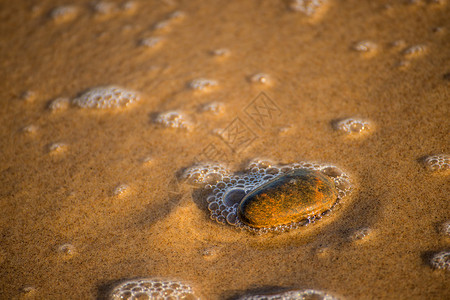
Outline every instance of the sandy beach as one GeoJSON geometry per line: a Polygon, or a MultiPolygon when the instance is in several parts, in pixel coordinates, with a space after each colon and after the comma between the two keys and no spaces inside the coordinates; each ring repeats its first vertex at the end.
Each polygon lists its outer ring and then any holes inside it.
{"type": "Polygon", "coordinates": [[[450,135],[450,2],[442,0],[393,1],[283,0],[203,1],[199,0],[117,1],[2,0],[0,4],[0,299],[114,299],[111,293],[119,283],[141,278],[186,282],[197,298],[216,300],[296,290],[319,290],[338,299],[450,299],[450,135]],[[346,184],[336,206],[321,219],[285,232],[254,232],[239,227],[235,211],[240,200],[220,198],[246,177],[243,190],[270,173],[297,165],[325,172],[332,167],[341,172],[346,184]],[[218,181],[231,180],[221,189],[218,181]],[[444,253],[438,265],[437,254],[444,253]]]}

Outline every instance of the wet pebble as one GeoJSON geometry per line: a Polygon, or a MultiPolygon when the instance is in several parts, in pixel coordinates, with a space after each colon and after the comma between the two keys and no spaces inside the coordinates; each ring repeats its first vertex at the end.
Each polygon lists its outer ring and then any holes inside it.
{"type": "Polygon", "coordinates": [[[274,178],[246,195],[239,205],[238,210],[238,217],[246,225],[257,228],[278,226],[300,221],[320,214],[332,208],[336,202],[337,194],[334,183],[330,178],[319,172],[305,169],[298,169],[274,178]]]}

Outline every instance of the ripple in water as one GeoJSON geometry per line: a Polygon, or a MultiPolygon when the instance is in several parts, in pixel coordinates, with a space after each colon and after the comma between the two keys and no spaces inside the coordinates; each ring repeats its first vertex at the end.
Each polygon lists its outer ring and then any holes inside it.
{"type": "Polygon", "coordinates": [[[208,204],[211,219],[223,224],[227,224],[256,233],[278,232],[282,232],[297,228],[314,222],[326,215],[351,191],[352,188],[349,176],[336,167],[331,165],[303,162],[284,165],[276,165],[269,161],[263,160],[256,160],[249,163],[243,173],[232,173],[223,165],[219,164],[207,163],[196,165],[186,170],[183,177],[189,182],[193,184],[197,184],[209,191],[209,195],[205,199],[208,204]],[[251,227],[240,220],[238,212],[238,207],[244,197],[245,196],[264,184],[289,172],[302,169],[317,171],[329,177],[334,183],[337,194],[337,198],[331,208],[318,215],[313,216],[300,220],[281,225],[259,228],[251,227]]]}
{"type": "Polygon", "coordinates": [[[149,278],[128,280],[113,288],[109,295],[109,299],[113,300],[120,299],[127,299],[131,300],[144,299],[157,299],[159,300],[168,299],[198,300],[199,298],[194,292],[191,286],[183,282],[149,278]]]}

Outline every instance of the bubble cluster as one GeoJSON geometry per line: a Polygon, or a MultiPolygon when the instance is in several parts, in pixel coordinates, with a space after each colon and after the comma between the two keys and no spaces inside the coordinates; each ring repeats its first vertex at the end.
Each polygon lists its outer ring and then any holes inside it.
{"type": "Polygon", "coordinates": [[[50,12],[50,18],[56,22],[64,22],[69,21],[75,18],[78,12],[78,8],[72,5],[64,5],[66,6],[61,6],[54,9],[50,12]]]}
{"type": "Polygon", "coordinates": [[[432,257],[430,262],[431,266],[435,269],[440,269],[448,271],[450,270],[450,251],[442,251],[438,253],[437,253],[432,257]]]}
{"type": "Polygon", "coordinates": [[[446,236],[450,237],[450,221],[446,221],[448,222],[444,222],[440,227],[440,232],[445,236],[446,236]]]}
{"type": "Polygon", "coordinates": [[[354,231],[350,234],[349,239],[352,242],[359,242],[365,240],[371,235],[372,235],[372,229],[367,227],[363,227],[354,231]]]}
{"type": "Polygon", "coordinates": [[[224,165],[209,163],[199,164],[187,169],[184,173],[184,178],[192,183],[202,185],[209,193],[206,199],[210,213],[210,218],[222,224],[227,224],[256,233],[279,232],[283,232],[313,223],[329,213],[329,211],[324,212],[323,214],[311,217],[298,222],[266,228],[254,228],[244,224],[239,218],[237,212],[237,208],[244,196],[270,180],[296,169],[305,169],[318,171],[330,177],[334,182],[338,194],[337,199],[332,208],[333,209],[337,203],[351,191],[352,187],[348,175],[336,167],[331,165],[303,162],[284,165],[276,165],[272,162],[267,160],[255,160],[250,162],[242,173],[232,173],[224,165]]]}
{"type": "Polygon", "coordinates": [[[179,111],[167,111],[169,112],[165,112],[158,114],[154,120],[155,123],[160,124],[165,127],[168,128],[175,128],[179,129],[192,130],[193,128],[193,124],[185,114],[179,111]]]}
{"type": "Polygon", "coordinates": [[[105,86],[94,88],[86,92],[79,97],[73,100],[73,104],[74,104],[82,108],[93,108],[102,109],[115,108],[126,107],[140,100],[139,96],[136,92],[119,87],[115,86],[105,86]]]}
{"type": "Polygon", "coordinates": [[[403,52],[403,55],[407,58],[413,58],[418,57],[423,55],[427,52],[428,48],[427,46],[423,44],[418,44],[420,45],[415,45],[408,48],[403,52]]]}
{"type": "Polygon", "coordinates": [[[61,97],[59,98],[57,98],[50,102],[48,106],[48,109],[53,112],[59,111],[67,109],[70,103],[70,99],[69,98],[61,97]]]}
{"type": "Polygon", "coordinates": [[[199,110],[202,112],[211,112],[215,114],[219,114],[219,113],[223,112],[224,108],[224,103],[220,102],[209,102],[211,103],[207,103],[201,106],[199,110]]]}
{"type": "Polygon", "coordinates": [[[107,15],[112,13],[116,11],[117,9],[114,3],[111,2],[101,1],[96,3],[93,6],[94,11],[98,14],[101,15],[107,15]]]}
{"type": "Polygon", "coordinates": [[[338,298],[327,293],[322,291],[310,289],[303,290],[296,290],[276,293],[256,295],[250,295],[244,296],[239,298],[239,300],[314,300],[337,300],[338,298]]]}
{"type": "Polygon", "coordinates": [[[119,184],[113,191],[113,195],[117,196],[121,196],[125,195],[128,191],[129,189],[129,185],[125,184],[119,184]]]}
{"type": "Polygon", "coordinates": [[[142,46],[149,48],[154,48],[159,45],[160,45],[163,40],[161,37],[151,37],[143,39],[138,43],[142,46]]]}
{"type": "Polygon", "coordinates": [[[363,41],[358,42],[352,46],[354,51],[370,54],[372,54],[377,51],[378,47],[378,46],[375,42],[367,40],[363,40],[363,41]]]}
{"type": "Polygon", "coordinates": [[[215,80],[203,78],[199,78],[191,81],[189,85],[191,89],[200,91],[204,91],[209,89],[218,85],[218,82],[215,80]]]}
{"type": "Polygon", "coordinates": [[[423,161],[424,164],[426,169],[432,172],[448,172],[450,169],[450,155],[446,154],[435,154],[437,155],[433,155],[425,157],[423,161]]]}
{"type": "Polygon", "coordinates": [[[141,299],[164,300],[192,300],[199,299],[195,294],[191,286],[183,282],[166,280],[149,278],[142,278],[140,279],[128,280],[115,287],[110,293],[109,298],[110,300],[123,299],[134,300],[141,299]]]}
{"type": "Polygon", "coordinates": [[[166,19],[159,22],[154,25],[153,28],[155,30],[166,30],[170,28],[175,22],[180,20],[184,18],[185,17],[185,13],[181,11],[176,11],[172,13],[166,18],[166,19]]]}
{"type": "Polygon", "coordinates": [[[338,131],[349,135],[360,134],[364,133],[370,130],[371,124],[368,120],[355,118],[346,118],[348,119],[344,119],[333,122],[333,125],[334,129],[338,131]]]}
{"type": "Polygon", "coordinates": [[[327,2],[327,0],[293,0],[290,4],[289,6],[291,10],[296,11],[303,13],[308,16],[311,16],[317,13],[317,11],[321,10],[327,2]]]}

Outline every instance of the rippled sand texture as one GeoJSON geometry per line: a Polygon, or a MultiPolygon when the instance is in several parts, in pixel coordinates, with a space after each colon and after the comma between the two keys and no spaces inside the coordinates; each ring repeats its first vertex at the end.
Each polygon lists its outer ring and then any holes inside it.
{"type": "Polygon", "coordinates": [[[345,299],[450,299],[448,249],[449,195],[450,1],[362,1],[358,0],[298,1],[220,1],[182,0],[96,2],[92,1],[0,1],[0,212],[0,299],[105,299],[117,284],[138,278],[160,278],[187,283],[201,299],[229,299],[288,290],[314,290],[345,299]],[[182,171],[200,161],[215,160],[237,173],[251,160],[265,158],[279,163],[312,162],[335,165],[349,174],[355,189],[330,215],[320,222],[285,233],[257,235],[211,220],[204,195],[182,179],[182,171]]]}

